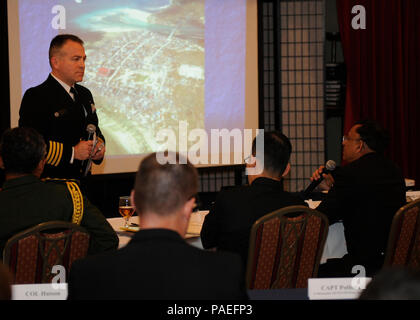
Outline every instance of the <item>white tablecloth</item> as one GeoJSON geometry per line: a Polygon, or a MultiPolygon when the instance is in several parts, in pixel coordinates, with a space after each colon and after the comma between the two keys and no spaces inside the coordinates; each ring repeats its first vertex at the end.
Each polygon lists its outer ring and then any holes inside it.
{"type": "MultiPolygon", "coordinates": [[[[118,217],[114,218],[108,218],[107,220],[116,232],[118,236],[119,240],[119,248],[121,248],[125,246],[130,241],[134,234],[133,232],[124,231],[120,229],[120,228],[124,226],[125,220],[121,217],[118,217]]],[[[138,223],[138,216],[133,216],[135,217],[131,217],[130,222],[137,223],[138,223]]]]}
{"type": "MultiPolygon", "coordinates": [[[[207,211],[200,211],[192,213],[189,223],[186,236],[186,241],[190,244],[197,247],[203,249],[200,236],[201,227],[203,223],[205,215],[209,212],[207,211]]],[[[123,227],[125,222],[122,217],[117,217],[115,218],[108,218],[107,220],[116,232],[119,238],[119,248],[124,247],[130,241],[134,234],[134,232],[126,231],[120,229],[123,227]]],[[[134,223],[139,224],[139,216],[134,216],[130,218],[130,223],[134,223]]]]}

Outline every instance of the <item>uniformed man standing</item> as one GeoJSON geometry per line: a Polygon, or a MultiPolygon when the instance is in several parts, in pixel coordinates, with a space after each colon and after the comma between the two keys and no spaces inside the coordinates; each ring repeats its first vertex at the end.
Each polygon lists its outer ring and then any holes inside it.
{"type": "Polygon", "coordinates": [[[19,232],[43,222],[58,220],[76,223],[85,228],[90,234],[90,245],[88,255],[116,249],[118,245],[118,237],[101,212],[86,199],[80,191],[77,180],[51,179],[44,181],[40,179],[46,160],[46,145],[41,135],[32,128],[13,128],[5,132],[0,143],[0,163],[6,172],[6,180],[0,193],[0,253],[9,238],[19,232]]]}
{"type": "Polygon", "coordinates": [[[105,152],[105,140],[98,126],[98,120],[92,95],[89,89],[77,84],[83,80],[86,56],[82,40],[75,35],[63,34],[55,37],[51,42],[49,50],[49,60],[52,70],[46,81],[41,84],[26,91],[21,103],[20,112],[19,127],[31,127],[37,130],[45,139],[47,148],[46,164],[43,177],[66,178],[81,179],[85,174],[90,157],[96,165],[102,162],[105,152]],[[98,138],[98,144],[89,139],[96,134],[98,138]],[[88,125],[94,129],[90,135],[87,131],[88,125]]]}

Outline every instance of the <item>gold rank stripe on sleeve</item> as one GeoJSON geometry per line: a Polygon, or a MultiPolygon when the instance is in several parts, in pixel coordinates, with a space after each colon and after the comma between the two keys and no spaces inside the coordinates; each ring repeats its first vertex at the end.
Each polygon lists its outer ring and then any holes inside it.
{"type": "Polygon", "coordinates": [[[58,143],[56,142],[57,151],[55,159],[52,163],[52,165],[57,166],[61,161],[62,156],[63,152],[63,145],[62,143],[58,143]]]}
{"type": "Polygon", "coordinates": [[[49,164],[57,167],[61,160],[63,152],[63,144],[58,142],[53,141],[49,141],[49,148],[48,153],[46,158],[47,164],[49,164]]]}
{"type": "Polygon", "coordinates": [[[80,225],[81,221],[83,217],[84,210],[83,203],[83,197],[79,187],[77,183],[75,182],[70,181],[66,181],[67,186],[72,198],[73,202],[73,210],[72,223],[74,223],[80,225]]]}
{"type": "Polygon", "coordinates": [[[49,141],[49,146],[47,156],[46,158],[47,164],[51,164],[53,159],[55,155],[55,142],[53,141],[49,141]]]}

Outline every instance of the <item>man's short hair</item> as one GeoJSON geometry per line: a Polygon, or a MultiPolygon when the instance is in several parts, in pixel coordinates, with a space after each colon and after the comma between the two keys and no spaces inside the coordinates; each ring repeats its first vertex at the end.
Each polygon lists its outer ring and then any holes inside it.
{"type": "Polygon", "coordinates": [[[49,53],[49,60],[51,65],[51,58],[56,55],[63,46],[67,41],[73,41],[78,43],[82,45],[84,44],[83,40],[81,40],[78,36],[70,34],[60,34],[53,38],[50,44],[49,53]]]}
{"type": "MultiPolygon", "coordinates": [[[[284,134],[279,131],[271,131],[267,132],[264,132],[264,170],[273,176],[278,178],[281,177],[287,166],[289,162],[292,149],[290,141],[284,134]]],[[[252,148],[252,152],[255,157],[256,155],[256,142],[257,138],[254,138],[252,148]]]]}
{"type": "Polygon", "coordinates": [[[370,120],[362,120],[355,123],[357,125],[361,125],[355,130],[360,136],[362,141],[363,141],[367,144],[369,148],[378,153],[383,153],[389,144],[390,138],[389,133],[380,126],[377,122],[370,120]]]}
{"type": "Polygon", "coordinates": [[[160,164],[157,159],[157,154],[153,153],[145,158],[140,164],[135,180],[134,191],[134,199],[138,213],[151,212],[161,215],[167,215],[175,212],[181,208],[187,201],[196,195],[198,187],[198,174],[196,168],[188,161],[176,152],[176,164],[160,164]]]}
{"type": "Polygon", "coordinates": [[[30,174],[36,169],[40,161],[46,157],[46,145],[44,139],[36,130],[31,128],[18,127],[11,129],[7,129],[4,133],[0,142],[0,156],[2,157],[4,168],[6,173],[11,173],[30,174]]]}

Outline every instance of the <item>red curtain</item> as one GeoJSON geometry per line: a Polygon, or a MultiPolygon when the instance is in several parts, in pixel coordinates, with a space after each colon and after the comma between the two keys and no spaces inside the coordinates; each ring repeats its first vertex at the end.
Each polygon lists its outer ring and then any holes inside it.
{"type": "Polygon", "coordinates": [[[347,85],[344,127],[346,133],[356,121],[367,118],[375,120],[382,124],[391,134],[391,144],[387,153],[402,169],[405,177],[415,179],[416,185],[420,187],[420,128],[416,128],[420,123],[420,0],[337,0],[337,10],[344,56],[347,69],[347,85]],[[366,11],[366,29],[353,30],[352,19],[357,15],[352,13],[352,8],[357,5],[363,5],[366,11]]]}

